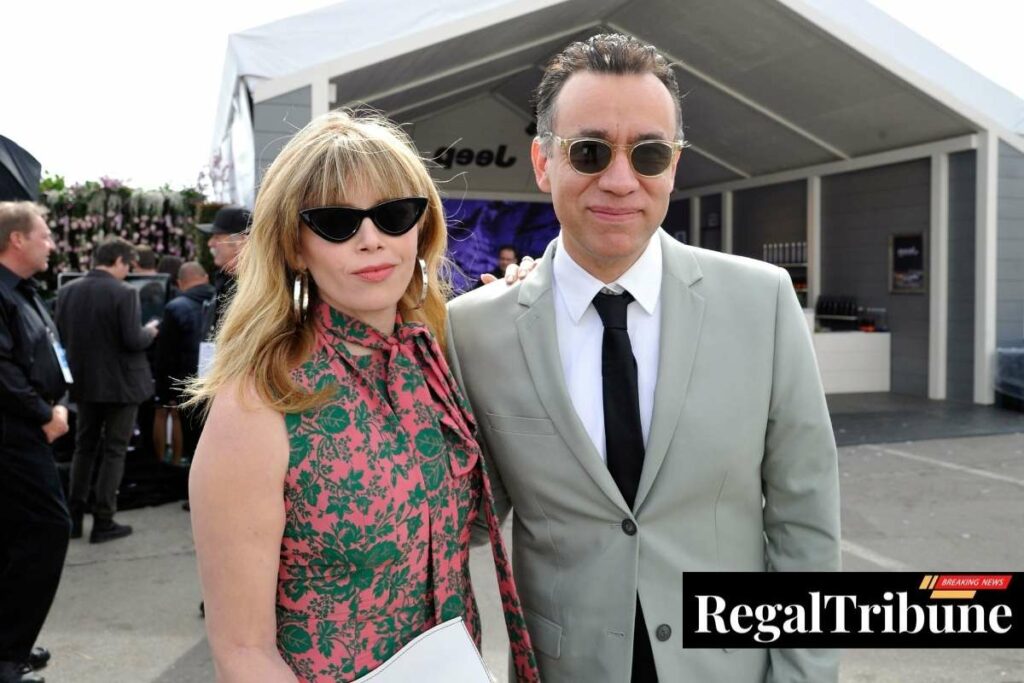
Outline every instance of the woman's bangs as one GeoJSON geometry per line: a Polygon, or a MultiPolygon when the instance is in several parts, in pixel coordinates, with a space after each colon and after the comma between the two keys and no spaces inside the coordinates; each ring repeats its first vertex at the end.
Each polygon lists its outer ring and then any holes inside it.
{"type": "Polygon", "coordinates": [[[381,201],[408,196],[425,196],[415,167],[409,164],[405,153],[382,141],[362,139],[358,140],[346,140],[349,144],[336,144],[325,154],[318,173],[312,174],[303,209],[318,206],[350,205],[350,197],[362,190],[381,201]]]}

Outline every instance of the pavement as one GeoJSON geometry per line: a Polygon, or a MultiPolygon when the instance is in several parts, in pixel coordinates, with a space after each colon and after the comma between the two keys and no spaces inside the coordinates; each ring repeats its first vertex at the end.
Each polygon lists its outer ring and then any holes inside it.
{"type": "MultiPolygon", "coordinates": [[[[852,571],[1024,571],[1024,432],[984,436],[842,446],[840,452],[844,569],[852,571]]],[[[213,666],[198,608],[200,596],[187,512],[177,503],[119,513],[118,520],[135,526],[135,535],[99,546],[72,540],[61,586],[39,642],[53,651],[53,662],[44,672],[49,683],[195,683],[213,680],[213,666]]],[[[1024,683],[1024,650],[984,650],[971,649],[895,650],[847,650],[842,653],[840,683],[1024,683]]],[[[484,621],[484,659],[501,682],[505,680],[507,647],[491,556],[487,547],[472,551],[471,570],[484,621]]]]}

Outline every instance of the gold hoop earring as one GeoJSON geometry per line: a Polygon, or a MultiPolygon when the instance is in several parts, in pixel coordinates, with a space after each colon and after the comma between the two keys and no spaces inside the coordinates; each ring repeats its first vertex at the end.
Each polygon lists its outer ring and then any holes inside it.
{"type": "Polygon", "coordinates": [[[300,272],[295,275],[293,283],[293,313],[296,324],[301,325],[303,322],[308,311],[309,303],[309,292],[308,277],[306,272],[300,272]]]}
{"type": "Polygon", "coordinates": [[[418,263],[420,268],[422,279],[421,290],[418,302],[414,309],[420,309],[425,302],[428,291],[428,284],[427,265],[425,259],[419,258],[418,263]]]}

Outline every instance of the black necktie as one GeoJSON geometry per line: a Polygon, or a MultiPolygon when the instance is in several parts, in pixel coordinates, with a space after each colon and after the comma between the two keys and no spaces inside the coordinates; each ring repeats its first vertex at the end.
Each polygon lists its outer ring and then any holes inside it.
{"type": "MultiPolygon", "coordinates": [[[[604,324],[602,352],[602,379],[607,466],[628,506],[633,509],[643,464],[645,449],[639,408],[637,368],[627,330],[627,307],[635,299],[628,292],[618,295],[601,293],[595,296],[593,303],[604,324]]],[[[658,681],[651,644],[640,603],[637,597],[634,631],[634,649],[631,670],[631,683],[654,683],[658,681]]]]}
{"type": "Polygon", "coordinates": [[[629,507],[633,508],[642,469],[645,448],[639,408],[637,367],[627,330],[627,306],[635,300],[628,292],[618,295],[601,292],[595,296],[593,303],[603,322],[602,369],[603,400],[607,466],[629,507]]]}

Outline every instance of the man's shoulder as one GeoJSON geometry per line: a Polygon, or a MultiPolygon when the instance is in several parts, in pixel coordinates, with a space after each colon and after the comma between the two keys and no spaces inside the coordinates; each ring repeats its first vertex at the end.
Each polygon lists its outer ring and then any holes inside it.
{"type": "Polygon", "coordinates": [[[119,291],[123,289],[133,289],[130,285],[114,277],[95,271],[90,271],[86,276],[76,279],[66,285],[61,289],[66,289],[74,292],[92,290],[100,290],[119,291]]]}
{"type": "Polygon", "coordinates": [[[466,292],[451,300],[448,304],[449,314],[457,318],[462,318],[468,316],[480,316],[503,315],[510,311],[518,309],[519,291],[522,283],[511,285],[506,284],[502,279],[492,283],[466,292]]]}
{"type": "Polygon", "coordinates": [[[172,298],[165,304],[165,310],[176,311],[185,310],[194,307],[200,307],[202,302],[197,302],[183,294],[180,294],[172,298]]]}
{"type": "Polygon", "coordinates": [[[756,282],[761,284],[778,282],[782,271],[779,267],[756,259],[678,243],[669,242],[665,247],[665,259],[694,270],[698,277],[705,280],[705,284],[713,284],[718,281],[726,281],[734,283],[738,280],[745,282],[756,282]]]}

